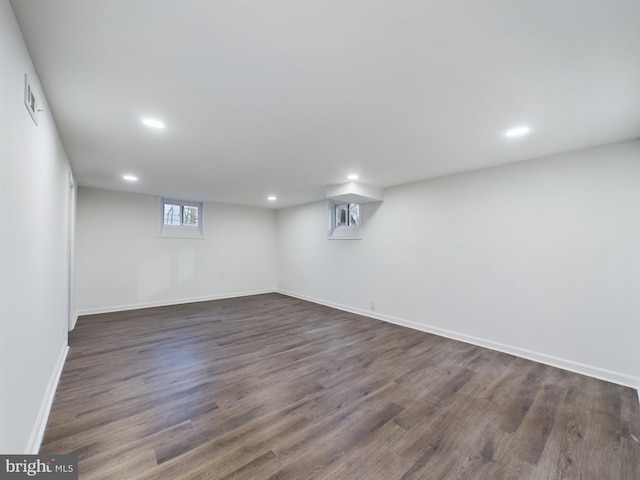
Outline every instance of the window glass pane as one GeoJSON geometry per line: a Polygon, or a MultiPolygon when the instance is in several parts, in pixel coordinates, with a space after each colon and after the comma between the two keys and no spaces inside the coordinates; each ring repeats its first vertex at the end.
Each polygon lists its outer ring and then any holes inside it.
{"type": "Polygon", "coordinates": [[[348,204],[340,204],[335,206],[335,226],[337,227],[344,226],[348,225],[348,204]]]}
{"type": "Polygon", "coordinates": [[[351,225],[355,226],[359,225],[359,204],[349,204],[348,208],[349,212],[348,224],[351,225]]]}
{"type": "Polygon", "coordinates": [[[180,205],[174,204],[168,204],[164,203],[164,225],[171,225],[180,226],[180,205]]]}
{"type": "Polygon", "coordinates": [[[183,208],[183,225],[188,226],[199,226],[199,208],[196,206],[191,206],[185,205],[183,208]]]}

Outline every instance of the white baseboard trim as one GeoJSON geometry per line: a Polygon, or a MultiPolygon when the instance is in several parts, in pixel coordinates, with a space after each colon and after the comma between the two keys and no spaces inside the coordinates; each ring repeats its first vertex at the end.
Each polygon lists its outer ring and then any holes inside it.
{"type": "Polygon", "coordinates": [[[26,449],[25,454],[36,454],[39,452],[54,399],[54,398],[63,369],[65,361],[69,351],[69,346],[65,343],[58,358],[51,376],[44,396],[33,428],[26,449]]]}
{"type": "Polygon", "coordinates": [[[340,304],[284,290],[279,289],[275,292],[285,295],[352,313],[368,317],[425,332],[505,353],[591,377],[636,389],[640,400],[640,378],[561,358],[508,345],[503,344],[489,340],[468,335],[383,314],[368,310],[340,304]]]}
{"type": "Polygon", "coordinates": [[[76,311],[73,315],[70,328],[69,330],[71,331],[76,328],[75,327],[77,323],[79,315],[80,314],[76,311]]]}
{"type": "Polygon", "coordinates": [[[126,305],[100,307],[85,309],[78,309],[75,313],[75,319],[73,324],[74,328],[79,316],[90,315],[148,308],[168,306],[191,303],[242,297],[270,293],[274,293],[275,289],[265,289],[263,290],[258,290],[230,293],[221,294],[199,297],[166,300],[126,305]]]}

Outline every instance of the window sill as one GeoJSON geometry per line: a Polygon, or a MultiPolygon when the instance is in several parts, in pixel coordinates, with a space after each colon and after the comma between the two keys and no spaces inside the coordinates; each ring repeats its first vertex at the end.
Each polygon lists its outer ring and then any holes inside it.
{"type": "Polygon", "coordinates": [[[190,239],[206,239],[205,235],[198,233],[197,234],[179,233],[175,232],[177,233],[162,233],[158,234],[158,238],[169,238],[190,239]]]}

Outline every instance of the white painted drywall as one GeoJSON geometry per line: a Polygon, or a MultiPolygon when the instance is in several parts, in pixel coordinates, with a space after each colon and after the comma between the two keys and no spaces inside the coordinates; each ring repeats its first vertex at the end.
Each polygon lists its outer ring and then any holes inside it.
{"type": "Polygon", "coordinates": [[[67,249],[68,185],[69,163],[47,103],[8,0],[0,0],[0,201],[2,207],[0,223],[0,453],[34,453],[38,448],[52,397],[67,349],[68,311],[68,254],[67,249]],[[24,105],[24,77],[27,73],[43,110],[38,127],[34,124],[24,105]]]}
{"type": "Polygon", "coordinates": [[[278,211],[278,290],[293,295],[502,350],[632,386],[640,387],[640,351],[637,346],[640,335],[640,140],[387,189],[383,204],[363,206],[362,241],[326,241],[326,206],[323,202],[278,211]]]}
{"type": "Polygon", "coordinates": [[[79,314],[83,314],[178,303],[273,291],[276,285],[275,253],[276,249],[276,214],[274,210],[208,203],[204,204],[204,239],[159,237],[160,208],[157,197],[153,196],[80,187],[77,202],[75,271],[76,305],[79,314]]]}

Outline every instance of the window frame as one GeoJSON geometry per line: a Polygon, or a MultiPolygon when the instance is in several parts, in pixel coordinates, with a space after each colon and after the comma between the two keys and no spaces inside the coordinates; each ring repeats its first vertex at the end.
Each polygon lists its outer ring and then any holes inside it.
{"type": "Polygon", "coordinates": [[[336,239],[357,240],[361,239],[362,213],[362,206],[360,203],[329,200],[328,203],[328,211],[329,225],[327,239],[333,240],[336,239]],[[350,205],[357,205],[358,211],[358,225],[351,225],[350,222],[351,217],[350,212],[350,205]],[[346,217],[347,225],[338,225],[338,208],[346,206],[346,217]]]}
{"type": "Polygon", "coordinates": [[[202,202],[183,200],[173,198],[159,197],[159,213],[160,231],[159,236],[169,238],[204,238],[204,206],[202,202]],[[165,224],[165,205],[175,205],[180,206],[180,225],[169,225],[165,224]],[[198,226],[187,225],[183,223],[184,217],[184,207],[194,207],[198,209],[198,226]]]}

